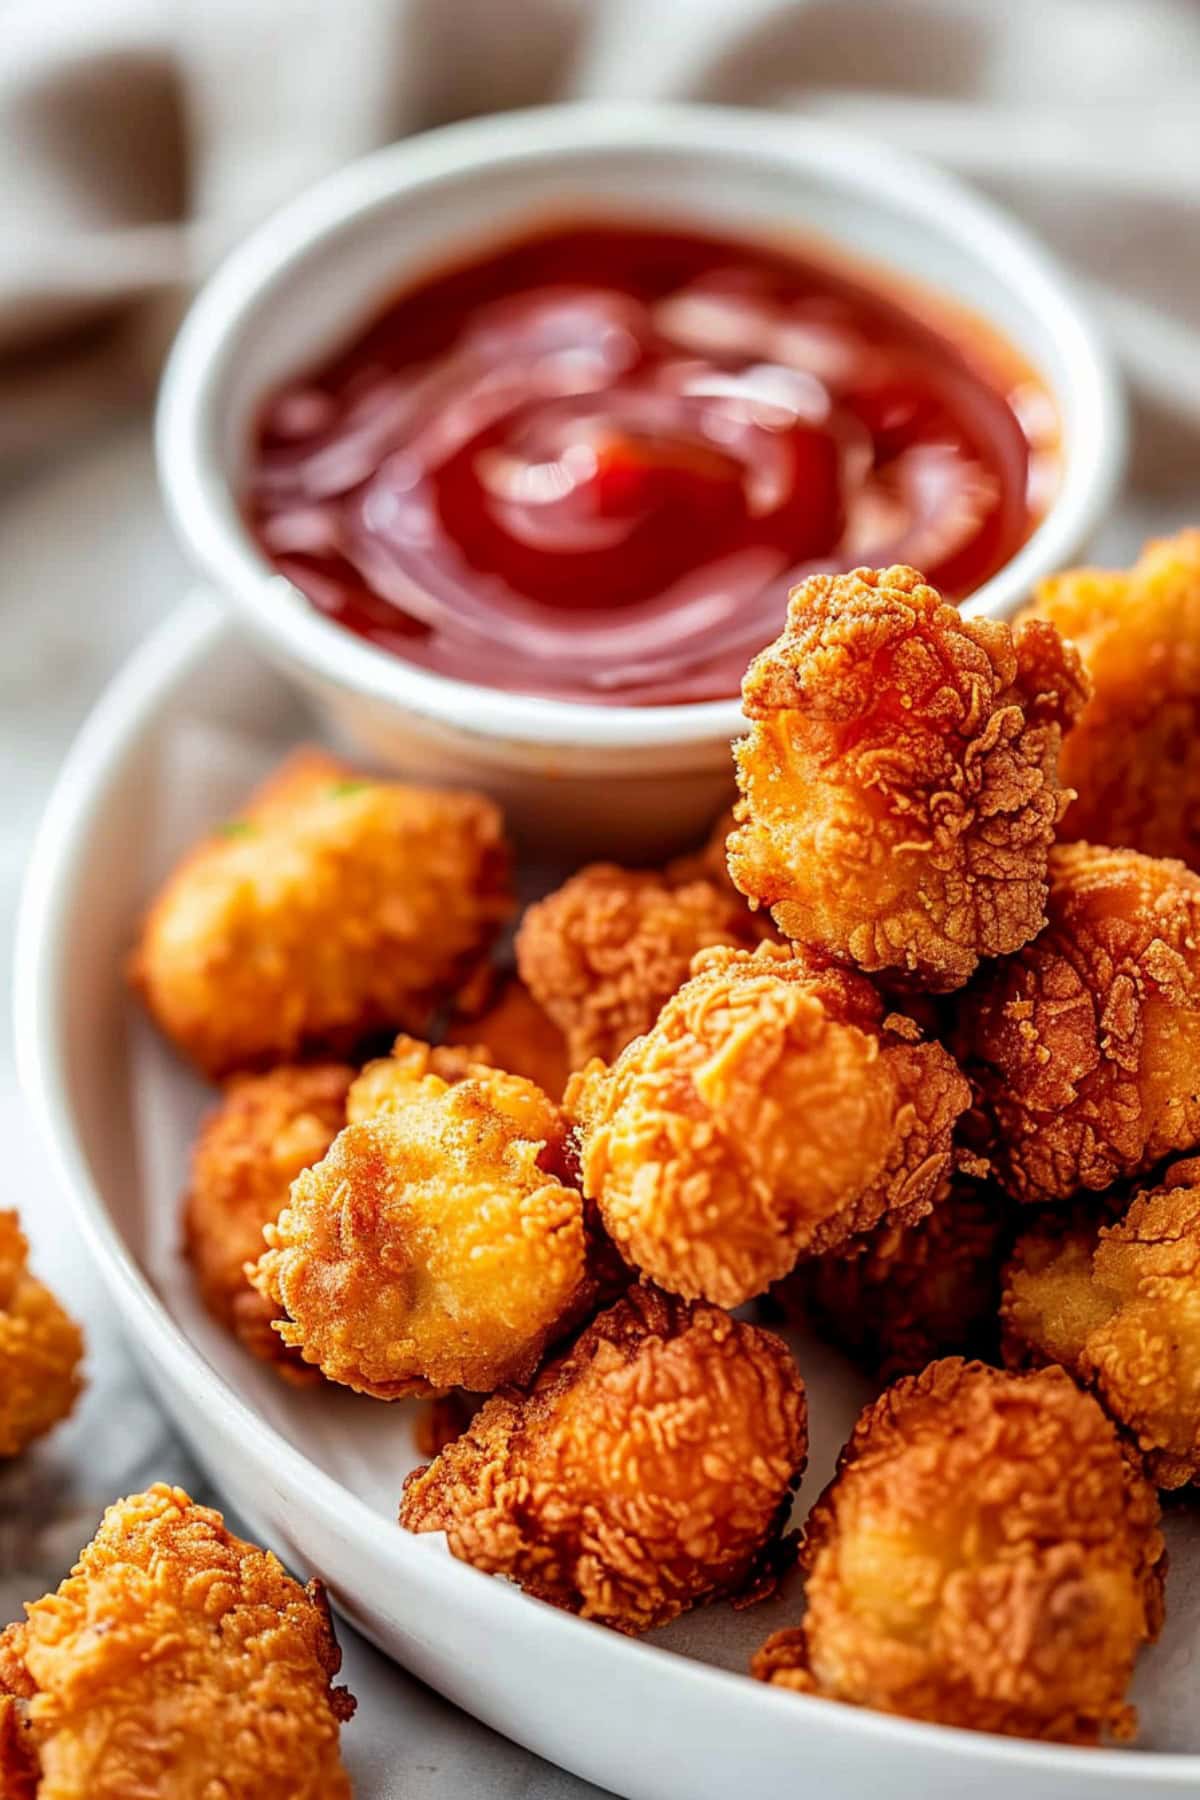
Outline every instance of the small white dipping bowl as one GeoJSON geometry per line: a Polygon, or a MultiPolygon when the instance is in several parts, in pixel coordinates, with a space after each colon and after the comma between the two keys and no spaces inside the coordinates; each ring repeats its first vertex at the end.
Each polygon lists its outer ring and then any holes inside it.
{"type": "Polygon", "coordinates": [[[276,214],[231,256],[194,302],[166,367],[157,422],[161,484],[177,531],[201,570],[267,652],[317,697],[332,733],[353,752],[419,780],[482,786],[503,802],[516,829],[581,851],[604,847],[617,824],[626,852],[661,852],[699,834],[730,791],[729,743],[742,726],[736,699],[673,706],[613,707],[525,696],[436,676],[373,646],[320,614],[270,563],[248,533],[238,507],[257,408],[282,381],[319,362],[410,281],[545,217],[604,215],[698,225],[737,236],[807,234],[964,304],[1007,338],[1045,382],[1060,415],[1063,471],[1055,500],[1021,551],[965,604],[966,613],[1009,615],[1038,579],[1078,554],[1101,519],[1123,467],[1122,395],[1106,351],[1053,259],[1017,226],[956,180],[899,152],[785,115],[693,107],[553,107],[470,122],[404,142],[347,167],[276,214]]]}

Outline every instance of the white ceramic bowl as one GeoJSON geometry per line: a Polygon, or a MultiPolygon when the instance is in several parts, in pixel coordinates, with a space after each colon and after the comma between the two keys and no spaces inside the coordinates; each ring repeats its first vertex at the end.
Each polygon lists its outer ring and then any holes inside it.
{"type": "MultiPolygon", "coordinates": [[[[1148,1749],[1087,1752],[930,1727],[770,1689],[745,1677],[750,1648],[798,1614],[798,1593],[739,1614],[714,1605],[639,1644],[555,1610],[450,1558],[440,1537],[407,1535],[393,1522],[402,1473],[417,1460],[408,1405],[383,1406],[336,1390],[294,1392],[245,1355],[203,1315],[179,1258],[177,1209],[190,1133],[212,1095],[186,1074],[133,1011],[120,968],[146,897],[206,814],[210,822],[227,815],[252,764],[281,754],[304,726],[290,685],[245,647],[214,607],[191,604],[150,639],[104,698],[66,762],[30,866],[17,943],[17,1038],[26,1092],[97,1265],[144,1370],[197,1456],[242,1515],[298,1571],[324,1577],[340,1609],[384,1649],[478,1717],[554,1761],[632,1800],[724,1800],[744,1790],[759,1800],[863,1800],[1012,1800],[1102,1800],[1200,1792],[1200,1754],[1194,1714],[1194,1670],[1200,1643],[1194,1597],[1200,1590],[1200,1549],[1193,1510],[1175,1508],[1167,1526],[1173,1567],[1167,1633],[1141,1663],[1135,1688],[1148,1749]]],[[[802,1342],[798,1350],[810,1395],[814,1444],[800,1506],[812,1502],[868,1389],[833,1352],[802,1342]]],[[[402,1785],[409,1747],[397,1744],[397,1775],[402,1785]]]]}
{"type": "Polygon", "coordinates": [[[947,293],[994,324],[1041,374],[1057,404],[1062,426],[1063,474],[1058,496],[1025,547],[968,603],[967,611],[1007,615],[1040,577],[1079,553],[1111,498],[1124,456],[1123,406],[1108,357],[1051,257],[990,204],[950,177],[898,152],[793,117],[701,107],[553,107],[457,125],[389,148],[339,172],[265,223],[234,253],[201,294],[185,322],[163,379],[158,431],[159,474],[175,526],[195,561],[271,656],[318,695],[338,736],[377,761],[418,777],[485,786],[503,802],[519,830],[531,821],[578,844],[601,839],[615,816],[643,849],[695,836],[717,809],[729,784],[728,743],[741,724],[736,701],[647,708],[603,707],[515,695],[442,678],[406,664],[322,617],[269,564],[243,526],[237,503],[251,421],[264,395],[350,334],[403,281],[537,216],[572,208],[697,222],[743,234],[796,228],[947,293]]]}

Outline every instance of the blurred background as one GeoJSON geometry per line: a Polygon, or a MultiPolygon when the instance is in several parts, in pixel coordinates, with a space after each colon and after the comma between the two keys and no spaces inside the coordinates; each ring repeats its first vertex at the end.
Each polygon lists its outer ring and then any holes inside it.
{"type": "MultiPolygon", "coordinates": [[[[162,519],[151,466],[150,409],[161,359],[188,296],[224,251],[265,213],[329,169],[375,146],[464,115],[564,99],[689,99],[820,115],[948,165],[1023,217],[1073,269],[1119,352],[1134,404],[1133,458],[1126,493],[1095,547],[1099,560],[1130,557],[1146,534],[1200,521],[1200,11],[1194,0],[671,0],[0,0],[0,755],[6,775],[0,823],[0,928],[6,985],[12,922],[32,836],[57,764],[88,706],[133,645],[184,595],[189,575],[162,519]]],[[[0,1033],[0,1112],[8,1189],[24,1214],[41,1268],[89,1325],[91,1390],[73,1423],[0,1481],[0,1620],[60,1573],[108,1498],[151,1477],[196,1479],[129,1368],[71,1234],[60,1229],[46,1165],[16,1091],[8,1025],[0,1033]]],[[[395,1743],[415,1735],[423,1755],[405,1758],[405,1795],[580,1794],[585,1790],[469,1724],[354,1647],[350,1675],[365,1704],[349,1743],[361,1794],[399,1793],[395,1743]]]]}

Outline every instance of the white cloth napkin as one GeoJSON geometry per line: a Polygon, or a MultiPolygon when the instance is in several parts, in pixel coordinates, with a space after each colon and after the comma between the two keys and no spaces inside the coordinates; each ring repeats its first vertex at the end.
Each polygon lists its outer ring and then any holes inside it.
{"type": "Polygon", "coordinates": [[[181,299],[230,242],[276,204],[333,166],[380,143],[466,113],[556,99],[671,97],[802,110],[926,153],[989,189],[1041,231],[1088,284],[1145,405],[1138,442],[1140,475],[1169,483],[1200,434],[1200,13],[1196,0],[788,0],[106,0],[0,0],[0,451],[28,448],[147,391],[181,299]]]}

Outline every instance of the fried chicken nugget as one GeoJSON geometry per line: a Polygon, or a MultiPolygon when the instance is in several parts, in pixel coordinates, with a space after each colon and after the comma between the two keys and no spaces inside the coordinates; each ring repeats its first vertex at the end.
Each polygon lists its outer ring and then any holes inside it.
{"type": "Polygon", "coordinates": [[[384,1400],[459,1386],[484,1392],[531,1375],[551,1338],[562,1329],[588,1288],[587,1240],[581,1196],[565,1179],[565,1124],[556,1106],[529,1081],[475,1064],[453,1085],[436,1072],[447,1054],[402,1044],[400,1056],[369,1066],[347,1097],[349,1123],[321,1162],[299,1175],[278,1221],[264,1229],[268,1249],[249,1273],[253,1285],[271,1304],[280,1338],[331,1379],[384,1400]]]}
{"type": "Polygon", "coordinates": [[[1041,582],[1030,616],[1049,622],[1076,643],[1092,687],[1091,697],[1064,741],[1061,764],[1064,781],[1079,790],[1063,821],[1063,835],[1180,859],[1200,868],[1200,529],[1148,544],[1132,570],[1071,570],[1041,582]]]}
{"type": "Polygon", "coordinates": [[[676,885],[665,873],[629,870],[612,864],[593,864],[577,872],[561,888],[527,910],[516,939],[518,968],[529,990],[565,1035],[570,1066],[580,1068],[595,1055],[610,1063],[631,1041],[650,1029],[662,1005],[687,978],[693,955],[705,948],[722,944],[752,946],[765,935],[742,900],[731,888],[700,875],[676,885]]]}
{"type": "Polygon", "coordinates": [[[150,909],[131,963],[131,978],[163,1031],[210,1077],[280,1063],[316,1051],[343,1055],[372,1031],[426,1028],[435,1009],[470,974],[511,912],[509,858],[498,810],[479,794],[421,789],[358,775],[323,751],[297,751],[251,799],[242,817],[197,847],[176,869],[150,909]]]}
{"type": "Polygon", "coordinates": [[[1043,924],[1047,853],[1068,798],[1057,779],[1061,735],[1081,707],[1086,689],[1078,655],[1048,623],[966,619],[909,567],[812,576],[792,592],[785,632],[750,665],[742,687],[750,733],[734,747],[742,800],[729,847],[729,867],[737,887],[755,903],[769,907],[780,930],[797,943],[873,973],[935,993],[965,984],[981,959],[1015,951],[1043,924]]]}
{"type": "Polygon", "coordinates": [[[257,1358],[271,1362],[282,1376],[293,1382],[312,1382],[318,1375],[271,1330],[272,1306],[249,1285],[244,1268],[263,1251],[263,1226],[276,1220],[288,1200],[291,1183],[302,1171],[322,1159],[346,1121],[347,1096],[355,1071],[343,1064],[319,1063],[283,1066],[262,1074],[233,1077],[220,1103],[204,1121],[192,1153],[191,1180],[184,1204],[185,1249],[207,1310],[257,1358]]]}
{"type": "Polygon", "coordinates": [[[1200,878],[1175,861],[1150,859],[1135,852],[1080,845],[1058,846],[1050,857],[1049,921],[1041,936],[1011,959],[984,971],[959,1000],[952,1044],[974,1084],[994,1137],[988,1149],[998,1178],[1016,1200],[1034,1202],[1067,1199],[1083,1188],[1097,1191],[1147,1170],[1165,1156],[1200,1145],[1200,878]]]}
{"type": "Polygon", "coordinates": [[[0,1459],[15,1456],[69,1414],[83,1385],[79,1372],[84,1347],[82,1333],[47,1287],[33,1277],[27,1266],[28,1246],[14,1210],[0,1210],[0,1459]]]}
{"type": "Polygon", "coordinates": [[[652,1030],[629,1046],[611,1069],[595,1061],[568,1086],[566,1107],[580,1129],[582,1183],[616,1246],[631,1264],[670,1292],[734,1307],[789,1272],[800,1256],[834,1249],[881,1222],[912,1223],[928,1211],[951,1162],[951,1127],[970,1102],[969,1086],[942,1045],[923,1042],[913,1021],[888,1014],[868,980],[852,971],[814,968],[783,947],[766,943],[753,953],[717,947],[696,957],[693,975],[663,1009],[652,1030]]]}
{"type": "Polygon", "coordinates": [[[773,1293],[789,1313],[799,1313],[864,1366],[887,1380],[922,1370],[933,1359],[954,1352],[988,1357],[996,1350],[1003,1251],[1008,1238],[1009,1206],[998,1188],[963,1175],[954,1175],[928,1215],[912,1225],[881,1225],[867,1236],[861,1255],[826,1255],[803,1262],[773,1293]]]}
{"type": "Polygon", "coordinates": [[[1006,1275],[1002,1309],[1006,1359],[1011,1365],[1059,1363],[1092,1388],[1110,1416],[1136,1439],[1150,1476],[1161,1488],[1172,1489],[1200,1481],[1200,1158],[1169,1166],[1159,1185],[1133,1198],[1126,1211],[1106,1226],[1103,1216],[1086,1219],[1081,1206],[1068,1219],[1044,1218],[1019,1239],[1006,1275]]]}
{"type": "Polygon", "coordinates": [[[492,1574],[505,1575],[542,1600],[631,1634],[660,1626],[703,1600],[771,1586],[771,1566],[808,1450],[803,1381],[783,1340],[704,1304],[687,1304],[640,1285],[590,1325],[566,1354],[543,1369],[530,1393],[496,1396],[487,1402],[465,1433],[405,1482],[400,1523],[415,1532],[445,1531],[452,1554],[492,1574]]]}
{"type": "MultiPolygon", "coordinates": [[[[194,1504],[182,1490],[161,1485],[109,1507],[92,1542],[57,1592],[26,1605],[27,1621],[0,1634],[0,1689],[9,1692],[7,1750],[17,1792],[47,1800],[267,1800],[350,1800],[351,1785],[339,1755],[339,1727],[354,1711],[354,1699],[331,1683],[342,1662],[323,1591],[315,1582],[305,1588],[288,1576],[274,1556],[230,1534],[218,1512],[194,1504]]],[[[0,1700],[0,1746],[4,1745],[3,1704],[0,1700]]]]}
{"type": "Polygon", "coordinates": [[[864,1411],[839,1462],[838,1474],[810,1514],[801,1555],[807,1578],[803,1625],[772,1635],[753,1663],[756,1676],[779,1686],[959,1727],[1084,1744],[1133,1734],[1137,1715],[1124,1699],[1137,1652],[1161,1628],[1165,1556],[1155,1495],[1096,1402],[1057,1368],[1021,1376],[951,1357],[897,1383],[864,1411]]]}

